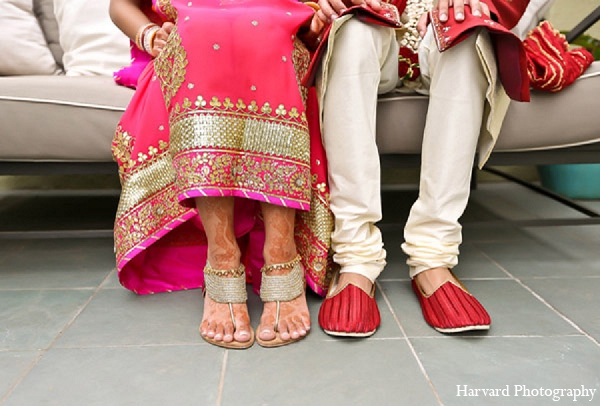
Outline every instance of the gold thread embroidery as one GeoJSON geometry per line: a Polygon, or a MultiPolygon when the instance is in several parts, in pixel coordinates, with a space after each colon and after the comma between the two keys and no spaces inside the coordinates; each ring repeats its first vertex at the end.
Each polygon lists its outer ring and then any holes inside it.
{"type": "Polygon", "coordinates": [[[174,182],[175,176],[170,155],[164,152],[145,165],[135,169],[128,173],[124,181],[121,195],[117,211],[117,217],[120,217],[152,195],[174,182]]]}
{"type": "Polygon", "coordinates": [[[181,103],[176,101],[170,114],[170,121],[172,125],[183,117],[195,114],[234,115],[247,119],[257,120],[255,119],[276,121],[286,125],[293,125],[307,127],[307,119],[304,112],[300,113],[297,107],[293,107],[288,110],[283,104],[279,104],[275,111],[275,115],[271,115],[273,110],[269,102],[267,102],[260,107],[254,99],[248,104],[240,97],[234,105],[230,97],[226,97],[222,100],[214,96],[209,101],[199,94],[194,102],[185,96],[181,103]]]}
{"type": "Polygon", "coordinates": [[[198,189],[211,189],[244,191],[263,195],[263,200],[268,201],[267,197],[276,197],[287,200],[308,203],[310,199],[310,172],[309,167],[300,163],[264,155],[245,153],[235,154],[228,150],[216,149],[197,149],[185,151],[174,156],[173,163],[177,177],[176,183],[180,191],[188,191],[198,189]]]}
{"type": "Polygon", "coordinates": [[[254,117],[241,117],[236,114],[219,113],[221,114],[190,114],[186,117],[178,119],[171,127],[171,153],[176,154],[185,150],[202,147],[213,147],[233,150],[250,151],[254,153],[274,155],[300,161],[307,165],[310,158],[310,148],[307,125],[290,125],[284,121],[275,119],[269,120],[259,120],[254,117]]]}
{"type": "Polygon", "coordinates": [[[303,78],[306,74],[310,65],[310,54],[304,43],[299,39],[297,37],[293,37],[294,41],[294,48],[292,52],[292,62],[295,70],[297,83],[299,88],[302,99],[305,105],[307,100],[308,94],[308,89],[301,84],[303,78]]]}
{"type": "Polygon", "coordinates": [[[132,208],[126,213],[118,215],[116,219],[115,236],[115,240],[117,263],[128,256],[133,249],[149,239],[162,229],[167,224],[189,212],[192,209],[184,207],[178,203],[175,189],[173,183],[160,190],[148,199],[141,200],[139,204],[132,208]]]}
{"type": "Polygon", "coordinates": [[[168,38],[164,49],[154,61],[155,72],[160,81],[161,87],[167,108],[169,107],[173,96],[175,95],[185,80],[187,62],[187,53],[181,43],[182,42],[177,30],[177,26],[175,26],[168,38]]]}
{"type": "Polygon", "coordinates": [[[170,0],[156,0],[156,6],[159,12],[163,14],[173,21],[176,21],[178,16],[178,12],[177,11],[171,3],[170,0]]]}

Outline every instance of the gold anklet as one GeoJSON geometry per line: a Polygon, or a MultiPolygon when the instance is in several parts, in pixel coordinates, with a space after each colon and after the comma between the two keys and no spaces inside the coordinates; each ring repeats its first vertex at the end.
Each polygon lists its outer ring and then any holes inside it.
{"type": "Polygon", "coordinates": [[[204,273],[220,277],[231,277],[235,278],[243,275],[245,271],[244,265],[242,263],[238,268],[227,270],[216,270],[207,262],[204,269],[204,273]]]}
{"type": "Polygon", "coordinates": [[[263,266],[260,271],[261,271],[261,273],[290,268],[292,268],[301,261],[301,256],[298,254],[296,257],[289,261],[288,262],[268,265],[263,266]]]}

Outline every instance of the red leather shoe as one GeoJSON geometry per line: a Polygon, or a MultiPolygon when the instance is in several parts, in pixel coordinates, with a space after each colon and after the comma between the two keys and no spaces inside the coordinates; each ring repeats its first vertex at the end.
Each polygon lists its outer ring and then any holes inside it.
{"type": "Polygon", "coordinates": [[[449,280],[445,282],[439,287],[429,296],[425,294],[413,278],[412,283],[413,289],[419,300],[424,317],[427,323],[439,332],[446,333],[454,333],[475,330],[487,330],[490,328],[491,318],[485,309],[477,299],[467,291],[459,280],[457,284],[449,280]]]}
{"type": "Polygon", "coordinates": [[[375,284],[369,294],[357,286],[351,283],[346,284],[341,290],[337,289],[338,273],[334,279],[327,295],[320,308],[318,319],[320,327],[328,334],[333,336],[356,337],[367,337],[373,335],[376,331],[380,324],[380,313],[374,296],[375,292],[375,284]]]}

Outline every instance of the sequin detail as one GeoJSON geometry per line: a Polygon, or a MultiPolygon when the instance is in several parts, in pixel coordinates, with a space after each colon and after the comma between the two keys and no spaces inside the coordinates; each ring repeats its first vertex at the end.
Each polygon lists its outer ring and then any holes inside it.
{"type": "Polygon", "coordinates": [[[164,49],[154,61],[155,70],[160,82],[166,106],[169,107],[172,99],[179,89],[185,80],[187,62],[187,53],[182,45],[180,37],[177,30],[177,26],[175,26],[168,38],[164,49]]]}

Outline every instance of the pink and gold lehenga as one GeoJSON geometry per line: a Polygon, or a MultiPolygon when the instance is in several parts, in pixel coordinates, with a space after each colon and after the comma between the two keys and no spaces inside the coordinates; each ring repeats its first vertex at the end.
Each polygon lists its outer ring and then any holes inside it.
{"type": "Polygon", "coordinates": [[[297,209],[296,241],[306,272],[306,283],[318,294],[325,295],[330,275],[329,238],[333,223],[327,197],[325,157],[321,144],[314,93],[298,85],[309,64],[309,54],[295,33],[313,14],[313,9],[294,0],[157,0],[153,8],[163,19],[175,22],[175,26],[162,53],[142,71],[137,84],[137,90],[118,126],[112,147],[114,158],[119,163],[122,191],[115,223],[115,247],[120,281],[127,289],[143,294],[202,287],[207,248],[203,229],[193,198],[205,196],[235,196],[235,233],[243,253],[243,262],[255,291],[259,290],[264,234],[259,202],[267,202],[297,209]]]}

